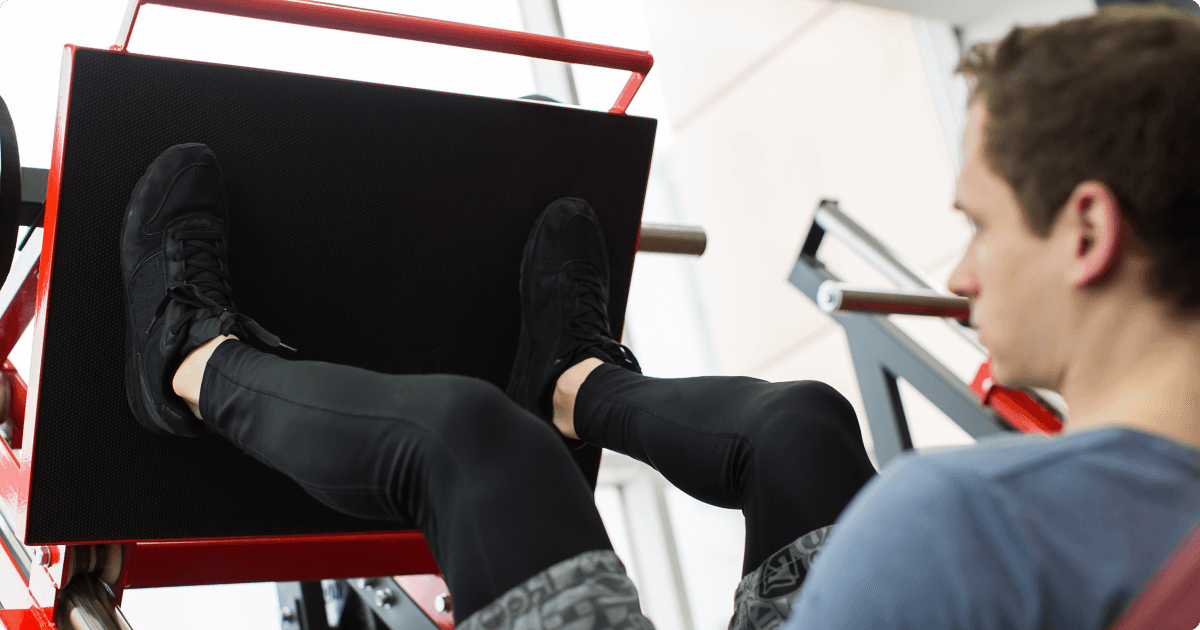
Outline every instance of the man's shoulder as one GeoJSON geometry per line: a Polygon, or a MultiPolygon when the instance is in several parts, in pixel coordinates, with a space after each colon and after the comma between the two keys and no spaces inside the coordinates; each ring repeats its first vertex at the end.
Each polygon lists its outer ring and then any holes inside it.
{"type": "Polygon", "coordinates": [[[971,496],[997,482],[1046,473],[1051,469],[1062,465],[1079,446],[1043,436],[1014,434],[986,438],[975,444],[908,452],[900,456],[883,469],[880,482],[889,485],[902,485],[916,491],[942,494],[955,489],[969,489],[971,496]],[[914,484],[915,479],[921,479],[922,483],[914,484]]]}
{"type": "Polygon", "coordinates": [[[1115,535],[1160,527],[1144,520],[1178,520],[1186,525],[1200,516],[1200,451],[1142,431],[1122,428],[1103,428],[1054,437],[1018,435],[982,439],[977,445],[902,456],[882,472],[868,502],[878,504],[880,495],[894,495],[950,520],[967,515],[1017,527],[1040,540],[1073,533],[1092,537],[1099,530],[1115,535]]]}
{"type": "Polygon", "coordinates": [[[1110,428],[1054,437],[1039,435],[1014,434],[984,438],[974,445],[955,447],[904,456],[904,467],[926,469],[956,478],[995,482],[1020,481],[1044,475],[1059,476],[1071,470],[1087,471],[1099,467],[1113,466],[1130,459],[1158,461],[1165,466],[1183,465],[1186,469],[1200,464],[1200,453],[1177,445],[1171,446],[1163,439],[1133,430],[1110,428]]]}
{"type": "Polygon", "coordinates": [[[1053,437],[1015,435],[984,439],[974,446],[902,455],[852,501],[816,562],[788,630],[810,626],[849,628],[894,627],[1031,628],[1051,626],[1106,627],[1108,613],[1125,605],[1200,518],[1200,452],[1152,435],[1125,429],[1105,429],[1053,437]]]}

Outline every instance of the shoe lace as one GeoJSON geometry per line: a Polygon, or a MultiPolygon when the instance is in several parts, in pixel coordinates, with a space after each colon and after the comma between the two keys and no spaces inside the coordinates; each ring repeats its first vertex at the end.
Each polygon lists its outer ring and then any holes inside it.
{"type": "Polygon", "coordinates": [[[214,317],[220,320],[220,334],[225,335],[236,333],[242,336],[251,335],[270,347],[279,347],[295,352],[295,348],[282,343],[279,337],[269,332],[254,320],[234,310],[228,272],[219,248],[224,235],[214,231],[189,231],[176,234],[183,247],[176,259],[184,262],[184,268],[179,280],[170,281],[166,288],[166,295],[156,310],[156,320],[161,317],[172,300],[196,309],[190,316],[182,318],[169,329],[172,334],[177,335],[191,322],[214,317]]]}
{"type": "Polygon", "coordinates": [[[598,271],[581,274],[576,277],[570,294],[575,308],[568,316],[567,328],[575,337],[586,341],[580,349],[598,347],[620,364],[627,367],[638,365],[631,351],[612,337],[607,311],[607,290],[598,271]]]}

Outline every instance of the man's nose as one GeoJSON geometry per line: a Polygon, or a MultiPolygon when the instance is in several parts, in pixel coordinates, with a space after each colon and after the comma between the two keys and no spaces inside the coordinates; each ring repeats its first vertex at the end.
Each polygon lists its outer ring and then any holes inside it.
{"type": "Polygon", "coordinates": [[[974,298],[978,293],[979,288],[977,279],[974,272],[967,263],[967,258],[965,255],[956,266],[949,279],[946,287],[953,293],[961,297],[974,298]]]}

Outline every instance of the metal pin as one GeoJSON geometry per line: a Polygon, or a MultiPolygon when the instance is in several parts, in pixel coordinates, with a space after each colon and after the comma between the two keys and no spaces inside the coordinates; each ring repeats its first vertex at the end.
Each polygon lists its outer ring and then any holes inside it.
{"type": "Polygon", "coordinates": [[[390,588],[384,588],[379,590],[375,593],[374,602],[377,607],[386,608],[390,608],[396,601],[395,594],[390,588]]]}

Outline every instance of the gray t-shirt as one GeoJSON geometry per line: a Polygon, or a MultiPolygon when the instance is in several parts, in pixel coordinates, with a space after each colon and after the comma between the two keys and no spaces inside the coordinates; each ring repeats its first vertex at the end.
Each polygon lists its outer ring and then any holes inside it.
{"type": "Polygon", "coordinates": [[[972,446],[899,458],[855,496],[816,559],[783,630],[944,629],[1104,629],[1122,613],[1200,520],[1200,450],[1132,429],[1105,428],[1051,438],[1020,435],[987,438],[972,446]]]}

